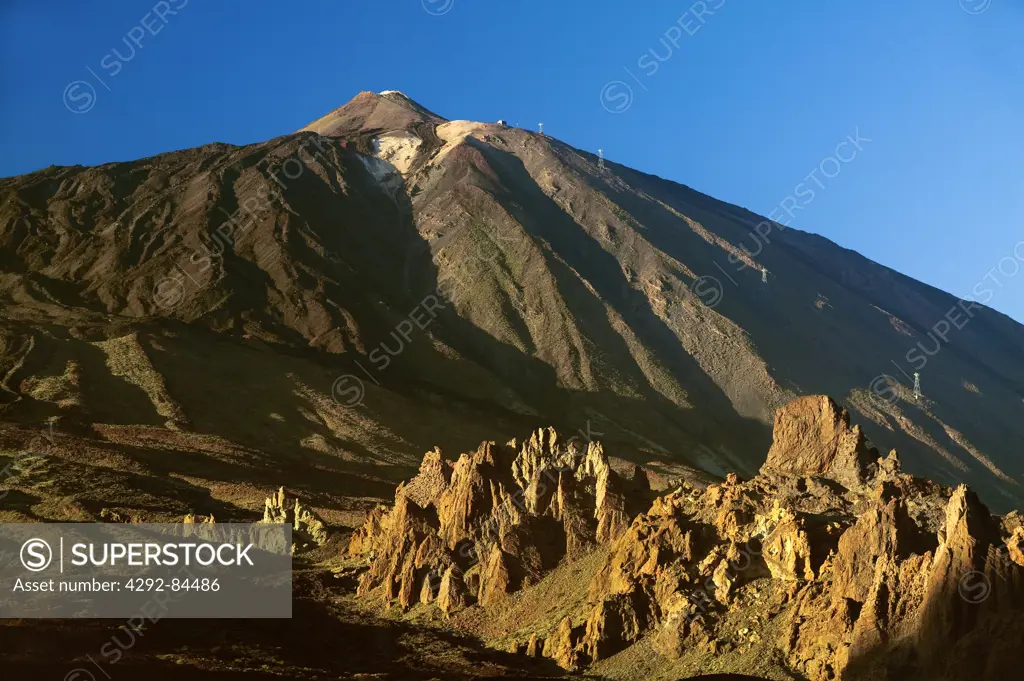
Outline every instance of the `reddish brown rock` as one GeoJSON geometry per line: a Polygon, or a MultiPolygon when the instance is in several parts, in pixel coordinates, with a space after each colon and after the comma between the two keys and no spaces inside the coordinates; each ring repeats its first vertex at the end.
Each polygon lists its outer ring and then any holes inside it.
{"type": "Polygon", "coordinates": [[[596,542],[596,525],[593,511],[587,507],[592,500],[584,486],[579,483],[571,471],[560,471],[557,490],[553,499],[551,512],[554,518],[562,522],[566,543],[566,555],[573,559],[583,556],[596,542]]]}
{"type": "Polygon", "coordinates": [[[432,574],[427,574],[423,581],[419,597],[419,602],[428,604],[433,602],[436,599],[440,578],[432,574]]]}
{"type": "Polygon", "coordinates": [[[512,494],[508,486],[512,479],[508,465],[503,459],[511,458],[493,443],[485,443],[471,455],[462,455],[456,463],[448,487],[438,496],[435,504],[440,525],[439,534],[452,549],[461,541],[479,535],[486,525],[494,524],[499,534],[502,527],[518,516],[520,510],[515,504],[507,503],[512,494]]]}
{"type": "Polygon", "coordinates": [[[382,535],[381,521],[389,514],[386,506],[378,506],[368,514],[363,526],[355,531],[350,539],[347,550],[350,555],[356,556],[373,554],[374,544],[382,535]]]}
{"type": "Polygon", "coordinates": [[[589,599],[593,602],[599,602],[612,595],[632,593],[645,584],[653,584],[662,569],[678,561],[690,561],[692,557],[692,535],[676,517],[650,514],[640,516],[633,524],[628,531],[613,544],[612,552],[603,567],[594,577],[589,587],[589,599]]]}
{"type": "Polygon", "coordinates": [[[634,595],[625,595],[619,594],[601,601],[593,610],[586,624],[585,634],[580,646],[591,661],[598,661],[619,652],[638,639],[644,632],[648,625],[647,609],[645,604],[637,603],[634,595]]]}
{"type": "Polygon", "coordinates": [[[327,527],[323,520],[310,509],[302,504],[298,498],[290,501],[283,486],[277,493],[265,499],[263,523],[288,524],[292,526],[296,541],[307,540],[318,545],[324,545],[328,539],[327,527]]]}
{"type": "Polygon", "coordinates": [[[573,629],[570,618],[566,617],[561,622],[555,632],[545,641],[543,655],[553,660],[561,667],[569,671],[575,671],[579,669],[582,661],[579,646],[580,632],[573,629]]]}
{"type": "Polygon", "coordinates": [[[713,641],[698,608],[681,596],[677,596],[665,606],[662,619],[653,642],[654,650],[667,658],[678,659],[689,649],[702,649],[713,641]]]}
{"type": "Polygon", "coordinates": [[[360,580],[360,594],[380,588],[384,599],[408,607],[418,602],[435,602],[447,613],[474,601],[485,607],[499,602],[511,591],[536,582],[563,559],[582,556],[599,543],[613,540],[626,530],[632,510],[644,504],[644,498],[612,470],[599,444],[591,443],[584,449],[575,442],[561,443],[554,429],[537,430],[521,447],[483,443],[476,451],[462,455],[454,464],[445,461],[439,449],[426,453],[417,476],[397,489],[394,509],[376,509],[350,540],[348,553],[370,559],[370,569],[360,580]]]}
{"type": "Polygon", "coordinates": [[[813,580],[815,576],[812,559],[810,542],[802,520],[786,507],[776,506],[768,517],[768,523],[774,527],[763,542],[763,557],[773,577],[780,580],[813,580]]]}
{"type": "Polygon", "coordinates": [[[490,608],[539,581],[555,566],[589,556],[604,542],[609,548],[591,574],[585,601],[564,603],[577,609],[551,632],[547,601],[529,639],[529,591],[515,598],[514,608],[524,616],[507,635],[525,655],[542,654],[570,671],[610,658],[649,634],[655,652],[690,663],[732,650],[784,663],[788,675],[813,681],[917,681],[1015,678],[1016,668],[1002,659],[1024,643],[1024,522],[1015,514],[996,520],[967,488],[952,489],[902,473],[895,451],[880,460],[842,410],[826,398],[802,398],[778,412],[775,441],[761,474],[746,481],[735,475],[704,488],[684,483],[633,517],[637,486],[614,474],[599,446],[560,442],[554,430],[537,431],[521,447],[487,444],[459,459],[440,493],[445,468],[439,454],[429,455],[416,479],[399,493],[394,510],[374,512],[350,543],[352,552],[373,558],[359,591],[380,589],[385,599],[404,605],[432,601],[446,614],[477,603],[490,608]],[[428,504],[424,509],[408,498],[413,496],[428,504]]]}
{"type": "Polygon", "coordinates": [[[435,518],[402,495],[398,496],[394,510],[379,521],[379,529],[375,535],[363,539],[360,543],[372,547],[376,559],[371,563],[370,568],[360,579],[359,593],[363,594],[383,585],[383,599],[388,602],[395,600],[403,607],[408,607],[418,602],[422,589],[422,581],[430,571],[440,572],[451,562],[437,536],[435,518]]]}
{"type": "Polygon", "coordinates": [[[1012,534],[1006,543],[1007,543],[1009,557],[1018,565],[1024,567],[1024,527],[1019,526],[1014,529],[1012,534]]]}
{"type": "Polygon", "coordinates": [[[989,547],[998,537],[998,530],[987,508],[964,486],[959,486],[946,507],[946,522],[941,534],[941,541],[931,565],[918,632],[918,648],[926,655],[935,654],[950,641],[960,637],[976,624],[983,603],[993,597],[993,584],[988,574],[989,547]]]}
{"type": "Polygon", "coordinates": [[[453,464],[444,459],[440,449],[436,448],[425,454],[420,467],[419,473],[406,484],[399,487],[402,493],[422,508],[426,508],[434,504],[447,488],[451,479],[453,464]]]}
{"type": "Polygon", "coordinates": [[[870,507],[839,539],[837,553],[832,563],[831,577],[833,599],[850,599],[859,603],[866,602],[875,586],[876,568],[882,560],[883,565],[891,564],[899,559],[903,550],[909,550],[915,533],[910,529],[912,524],[901,502],[895,498],[883,506],[870,507]]]}
{"type": "Polygon", "coordinates": [[[723,559],[713,572],[712,581],[715,586],[715,596],[717,600],[723,604],[728,604],[736,579],[729,559],[723,559]]]}
{"type": "Polygon", "coordinates": [[[457,566],[452,565],[447,568],[440,582],[436,600],[437,607],[446,615],[457,611],[467,606],[467,590],[462,578],[461,572],[457,566]]]}
{"type": "Polygon", "coordinates": [[[479,589],[478,602],[484,607],[500,602],[513,588],[513,576],[509,567],[510,559],[499,547],[495,546],[492,550],[481,575],[481,581],[479,589]]]}
{"type": "Polygon", "coordinates": [[[877,471],[878,452],[869,447],[858,425],[851,428],[848,413],[827,396],[800,397],[776,412],[772,445],[761,471],[795,475],[818,476],[832,479],[850,488],[858,487],[877,471]]]}

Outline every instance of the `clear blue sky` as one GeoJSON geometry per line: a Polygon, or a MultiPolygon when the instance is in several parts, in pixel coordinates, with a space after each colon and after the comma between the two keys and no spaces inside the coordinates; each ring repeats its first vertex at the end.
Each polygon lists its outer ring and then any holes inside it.
{"type": "MultiPolygon", "coordinates": [[[[246,144],[294,131],[364,90],[398,89],[447,118],[506,119],[527,128],[543,120],[547,133],[587,150],[605,149],[607,157],[767,214],[854,131],[872,140],[799,214],[792,226],[819,233],[901,272],[963,296],[1024,239],[1024,7],[1016,0],[705,1],[714,14],[696,18],[690,2],[598,0],[339,0],[276,2],[7,0],[0,5],[3,107],[0,111],[0,177],[48,166],[127,160],[215,141],[246,144]],[[602,106],[602,89],[616,79],[630,84],[634,98],[625,112],[612,115],[602,106]],[[651,48],[664,60],[652,76],[651,48]]],[[[1024,274],[1005,261],[992,306],[1024,321],[1024,274]]],[[[612,109],[625,103],[623,85],[604,91],[612,109]]]]}

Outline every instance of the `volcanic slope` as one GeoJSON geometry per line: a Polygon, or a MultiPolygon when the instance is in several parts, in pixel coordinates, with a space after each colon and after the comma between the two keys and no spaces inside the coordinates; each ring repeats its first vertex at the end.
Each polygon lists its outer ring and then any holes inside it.
{"type": "Polygon", "coordinates": [[[445,120],[397,92],[364,93],[295,134],[244,147],[219,144],[92,168],[60,167],[0,181],[0,381],[2,454],[20,470],[33,460],[73,476],[50,484],[24,471],[9,481],[17,514],[30,518],[94,517],[105,507],[152,516],[179,512],[183,490],[225,513],[256,513],[266,492],[286,483],[336,524],[349,524],[414,470],[424,449],[463,451],[482,440],[508,438],[544,423],[600,440],[621,456],[668,478],[691,472],[756,471],[770,438],[773,414],[792,395],[835,394],[862,422],[868,436],[898,447],[908,470],[948,483],[968,482],[999,510],[1020,504],[1024,332],[1017,323],[980,305],[921,372],[926,397],[915,402],[905,377],[889,399],[871,399],[867,386],[905,356],[959,301],[814,235],[775,228],[762,249],[752,235],[763,218],[680,185],[598,159],[543,135],[495,124],[445,120]],[[708,275],[721,280],[721,295],[707,296],[708,275]]]}
{"type": "Polygon", "coordinates": [[[767,223],[764,218],[688,188],[608,162],[602,171],[597,158],[549,137],[499,125],[462,121],[443,122],[401,93],[363,93],[327,118],[345,139],[364,146],[368,139],[406,185],[418,232],[430,247],[431,263],[426,274],[410,265],[411,289],[426,290],[438,280],[458,284],[452,299],[459,316],[488,336],[453,345],[496,372],[542,413],[554,415],[576,431],[580,411],[607,440],[642,441],[643,457],[652,462],[667,454],[719,474],[733,467],[752,472],[760,462],[752,453],[767,445],[774,410],[794,395],[822,392],[840,396],[874,439],[897,445],[909,469],[949,483],[968,481],[1000,509],[1020,504],[1022,465],[1015,453],[1021,443],[1023,329],[1009,318],[981,305],[960,300],[868,260],[821,237],[767,223]],[[509,370],[495,351],[510,347],[541,362],[509,370]],[[915,401],[909,372],[925,357],[923,398],[915,401]],[[880,384],[881,374],[898,377],[880,384]]]}

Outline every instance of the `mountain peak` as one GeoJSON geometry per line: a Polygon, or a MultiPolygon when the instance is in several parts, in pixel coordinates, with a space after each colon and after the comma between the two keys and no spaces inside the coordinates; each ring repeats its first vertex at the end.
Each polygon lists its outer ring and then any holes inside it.
{"type": "Polygon", "coordinates": [[[414,100],[404,93],[398,90],[385,90],[378,93],[378,96],[392,102],[410,109],[428,118],[436,119],[441,122],[446,122],[446,120],[431,111],[414,100]]]}
{"type": "Polygon", "coordinates": [[[409,129],[423,123],[434,126],[448,121],[422,106],[405,94],[397,90],[385,90],[379,93],[368,91],[362,91],[346,104],[304,127],[299,132],[310,131],[329,136],[341,137],[364,133],[377,134],[409,129]]]}

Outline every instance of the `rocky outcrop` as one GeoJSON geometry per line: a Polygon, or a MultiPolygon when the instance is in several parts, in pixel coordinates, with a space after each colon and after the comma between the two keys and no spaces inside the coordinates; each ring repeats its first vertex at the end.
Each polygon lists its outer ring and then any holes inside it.
{"type": "Polygon", "coordinates": [[[403,495],[399,495],[391,512],[375,521],[379,533],[361,540],[360,546],[366,546],[373,557],[369,570],[360,577],[358,593],[364,594],[381,587],[384,600],[408,607],[418,602],[424,591],[423,584],[433,574],[439,581],[453,564],[437,534],[438,526],[436,516],[420,507],[403,495]]]}
{"type": "Polygon", "coordinates": [[[834,480],[850,488],[858,487],[878,471],[878,453],[867,444],[859,426],[851,427],[848,413],[830,398],[823,396],[809,396],[797,399],[776,412],[773,434],[773,444],[761,471],[804,476],[816,476],[834,480]]]}
{"type": "Polygon", "coordinates": [[[561,442],[553,428],[537,430],[520,446],[515,440],[503,446],[488,442],[450,464],[437,449],[426,453],[417,476],[397,489],[394,509],[377,508],[349,541],[349,554],[368,558],[371,567],[361,578],[359,593],[379,591],[385,601],[407,607],[421,602],[434,604],[447,615],[473,603],[487,608],[503,601],[509,593],[539,581],[545,573],[565,559],[574,559],[599,545],[612,542],[625,532],[632,518],[650,499],[648,488],[626,480],[613,471],[599,443],[561,442]]]}
{"type": "Polygon", "coordinates": [[[467,590],[462,578],[461,570],[456,565],[449,565],[445,571],[440,583],[436,604],[443,614],[447,615],[464,608],[467,604],[467,590]]]}
{"type": "Polygon", "coordinates": [[[440,449],[436,448],[424,455],[418,475],[398,488],[397,493],[402,494],[422,508],[425,508],[435,503],[442,493],[447,489],[451,479],[453,466],[451,462],[445,460],[440,449]]]}
{"type": "MultiPolygon", "coordinates": [[[[666,658],[709,655],[737,647],[760,648],[764,658],[783,660],[793,677],[816,681],[913,681],[1021,678],[1018,670],[1003,659],[1024,641],[1024,523],[1017,513],[998,520],[966,486],[952,489],[902,473],[895,451],[882,458],[833,400],[815,397],[798,399],[777,413],[774,443],[760,474],[746,481],[731,473],[723,482],[701,488],[685,483],[653,502],[645,513],[631,513],[637,489],[611,471],[602,452],[592,444],[585,452],[560,447],[553,431],[537,431],[521,449],[486,446],[455,463],[448,487],[417,515],[417,523],[402,519],[412,502],[402,501],[389,513],[374,512],[352,543],[353,551],[375,555],[367,585],[398,583],[418,569],[445,576],[435,602],[446,613],[477,603],[486,607],[505,602],[511,592],[531,585],[553,566],[604,544],[608,555],[591,571],[586,596],[554,627],[546,620],[531,634],[526,623],[518,623],[516,650],[531,656],[543,655],[572,671],[612,657],[649,634],[652,648],[666,658]],[[762,635],[736,619],[762,623],[762,635]]],[[[437,460],[423,463],[431,481],[441,479],[437,460]]],[[[400,588],[385,589],[385,596],[406,604],[400,588]]]]}
{"type": "MultiPolygon", "coordinates": [[[[995,626],[1010,613],[1024,616],[1024,573],[1013,559],[1015,529],[999,523],[966,486],[952,490],[901,474],[896,453],[870,461],[877,454],[829,400],[807,398],[780,412],[776,420],[776,437],[787,439],[780,447],[778,438],[764,469],[772,476],[786,470],[797,476],[821,476],[841,483],[847,490],[815,511],[813,518],[828,517],[839,538],[822,562],[820,572],[797,589],[789,634],[781,645],[794,671],[814,680],[1005,678],[996,670],[1004,667],[993,653],[970,650],[978,633],[995,626]],[[950,662],[968,654],[979,656],[968,674],[953,671],[950,662]],[[802,475],[793,461],[811,466],[802,475]],[[799,452],[799,442],[807,444],[809,451],[799,452]]],[[[783,484],[776,496],[791,493],[783,484]]],[[[1013,637],[1024,633],[1016,624],[1013,637]]],[[[806,485],[806,478],[800,478],[796,488],[806,485]]]]}
{"type": "Polygon", "coordinates": [[[290,524],[297,536],[295,542],[297,546],[302,539],[320,545],[327,543],[328,535],[325,523],[313,512],[305,506],[296,498],[293,504],[289,502],[285,489],[281,487],[277,493],[265,499],[264,515],[261,523],[290,524]]]}
{"type": "Polygon", "coordinates": [[[573,628],[570,618],[566,617],[562,620],[554,634],[546,640],[543,650],[543,656],[551,659],[564,669],[571,671],[578,670],[582,662],[580,658],[581,638],[581,631],[577,628],[573,628]]]}
{"type": "Polygon", "coordinates": [[[587,659],[595,662],[608,657],[620,651],[638,639],[644,632],[648,625],[647,616],[647,608],[635,601],[635,597],[631,595],[617,595],[603,600],[592,612],[586,624],[585,634],[579,646],[587,659]]]}
{"type": "Polygon", "coordinates": [[[785,581],[812,580],[816,577],[812,561],[810,542],[802,519],[798,518],[790,509],[776,504],[767,515],[765,524],[773,529],[762,540],[762,556],[773,578],[785,581]]]}
{"type": "Polygon", "coordinates": [[[1018,565],[1024,567],[1024,528],[1018,526],[1013,531],[1006,543],[1011,560],[1018,565]]]}
{"type": "Polygon", "coordinates": [[[513,578],[509,565],[511,561],[511,557],[504,553],[498,545],[491,548],[490,556],[481,575],[480,586],[477,601],[482,606],[492,605],[498,602],[513,589],[513,578]]]}

